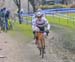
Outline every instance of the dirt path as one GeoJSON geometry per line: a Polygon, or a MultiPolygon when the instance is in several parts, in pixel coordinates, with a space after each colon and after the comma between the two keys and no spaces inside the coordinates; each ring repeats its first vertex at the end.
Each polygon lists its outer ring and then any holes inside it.
{"type": "MultiPolygon", "coordinates": [[[[57,34],[59,33],[51,32],[50,32],[49,36],[46,41],[46,51],[45,58],[43,59],[39,56],[39,52],[34,43],[33,42],[33,41],[29,43],[25,43],[24,45],[24,43],[20,43],[16,40],[12,39],[8,34],[4,33],[0,33],[0,62],[74,62],[74,61],[67,57],[65,52],[64,51],[63,47],[61,50],[61,47],[59,49],[59,45],[56,43],[59,43],[59,39],[61,39],[58,37],[61,37],[57,34]]],[[[60,46],[62,45],[60,42],[60,46]]],[[[68,53],[70,56],[69,52],[68,53]]]]}
{"type": "MultiPolygon", "coordinates": [[[[48,55],[47,57],[48,54],[45,55],[45,59],[42,59],[39,55],[39,51],[33,42],[33,41],[27,44],[19,43],[17,42],[19,41],[14,40],[10,37],[9,36],[8,34],[4,33],[0,33],[0,62],[43,62],[41,61],[46,62],[48,62],[48,57],[47,59],[48,55]]],[[[46,53],[48,53],[47,51],[46,53]]]]}

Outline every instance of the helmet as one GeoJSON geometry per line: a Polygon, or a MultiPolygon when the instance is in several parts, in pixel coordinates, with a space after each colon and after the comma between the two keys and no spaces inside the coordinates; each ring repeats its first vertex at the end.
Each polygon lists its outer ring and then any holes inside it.
{"type": "Polygon", "coordinates": [[[41,12],[37,12],[36,15],[36,17],[41,17],[43,14],[41,12]]]}
{"type": "Polygon", "coordinates": [[[43,10],[39,8],[39,10],[38,8],[36,12],[39,12],[43,10]]]}

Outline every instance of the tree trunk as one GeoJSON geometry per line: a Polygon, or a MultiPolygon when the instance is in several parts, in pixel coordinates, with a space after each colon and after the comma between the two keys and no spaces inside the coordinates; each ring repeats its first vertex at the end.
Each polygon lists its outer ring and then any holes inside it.
{"type": "Polygon", "coordinates": [[[19,0],[18,12],[19,12],[18,15],[19,20],[19,24],[22,24],[20,12],[21,12],[21,0],[19,0]]]}
{"type": "Polygon", "coordinates": [[[33,8],[34,13],[36,11],[35,4],[35,0],[27,0],[32,4],[33,8]]]}
{"type": "Polygon", "coordinates": [[[20,15],[21,9],[21,0],[14,0],[14,2],[18,8],[18,13],[17,11],[18,14],[19,24],[22,24],[21,17],[21,13],[20,15]]]}

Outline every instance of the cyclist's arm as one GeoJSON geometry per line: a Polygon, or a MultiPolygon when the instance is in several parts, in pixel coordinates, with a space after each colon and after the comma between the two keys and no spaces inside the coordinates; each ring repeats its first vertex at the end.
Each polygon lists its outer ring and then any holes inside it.
{"type": "Polygon", "coordinates": [[[32,29],[34,32],[34,30],[36,26],[36,19],[33,19],[32,22],[32,29]]]}
{"type": "Polygon", "coordinates": [[[48,24],[48,20],[45,18],[44,17],[45,23],[46,27],[48,24]]]}
{"type": "Polygon", "coordinates": [[[47,29],[50,30],[50,26],[51,28],[50,24],[48,24],[47,29]]]}
{"type": "Polygon", "coordinates": [[[45,17],[45,23],[48,31],[49,29],[50,31],[50,24],[49,24],[47,19],[45,17]]]}

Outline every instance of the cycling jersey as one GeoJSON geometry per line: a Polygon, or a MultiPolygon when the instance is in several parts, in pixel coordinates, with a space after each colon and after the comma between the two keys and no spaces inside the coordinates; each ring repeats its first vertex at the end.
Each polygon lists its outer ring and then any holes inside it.
{"type": "Polygon", "coordinates": [[[50,24],[49,26],[47,19],[42,17],[39,22],[38,18],[33,19],[32,22],[32,29],[34,32],[35,28],[36,27],[37,27],[42,31],[46,30],[45,29],[45,27],[47,27],[49,31],[50,27],[50,24]]]}

